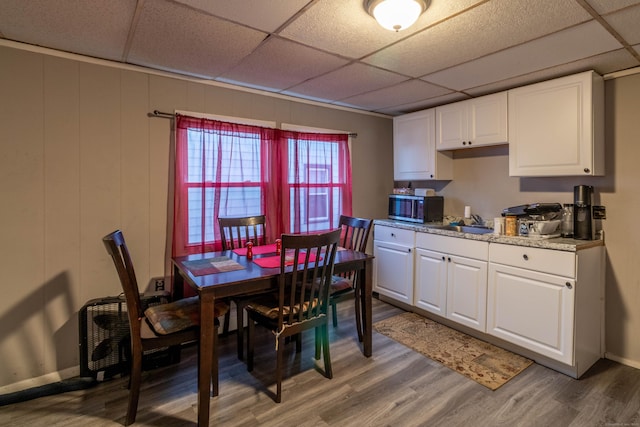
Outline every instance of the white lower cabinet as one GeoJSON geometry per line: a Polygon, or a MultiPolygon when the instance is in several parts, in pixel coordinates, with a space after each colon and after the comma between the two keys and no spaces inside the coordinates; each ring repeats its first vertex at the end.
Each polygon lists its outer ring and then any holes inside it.
{"type": "Polygon", "coordinates": [[[574,290],[575,282],[573,278],[552,275],[499,264],[491,263],[489,270],[489,281],[488,332],[495,336],[564,363],[571,364],[573,356],[573,340],[574,290]]]}
{"type": "Polygon", "coordinates": [[[574,251],[514,245],[398,228],[376,224],[374,231],[374,291],[391,299],[443,318],[453,325],[463,326],[483,340],[495,343],[573,377],[578,378],[597,361],[604,356],[604,246],[597,244],[574,251]]]}
{"type": "Polygon", "coordinates": [[[602,285],[603,247],[596,247],[577,252],[571,252],[498,244],[491,244],[489,254],[488,298],[487,303],[487,333],[569,366],[569,373],[577,378],[602,356],[602,338],[603,300],[602,285]]]}
{"type": "Polygon", "coordinates": [[[413,304],[413,256],[415,235],[414,231],[407,230],[384,226],[376,225],[374,229],[374,254],[373,291],[407,304],[413,304]]]}
{"type": "Polygon", "coordinates": [[[415,281],[414,304],[415,306],[435,314],[446,317],[447,287],[447,267],[446,256],[440,252],[433,251],[421,248],[416,248],[415,257],[415,281]]]}
{"type": "Polygon", "coordinates": [[[486,328],[487,264],[489,243],[425,233],[416,233],[414,305],[420,308],[474,329],[485,332],[486,328]]]}

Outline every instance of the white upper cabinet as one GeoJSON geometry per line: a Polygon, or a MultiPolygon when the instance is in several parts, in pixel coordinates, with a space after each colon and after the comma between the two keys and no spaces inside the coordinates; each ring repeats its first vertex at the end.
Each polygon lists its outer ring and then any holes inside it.
{"type": "Polygon", "coordinates": [[[592,71],[581,73],[519,88],[508,91],[509,149],[509,176],[579,176],[604,175],[604,85],[603,78],[592,71]]]}
{"type": "Polygon", "coordinates": [[[451,150],[499,144],[504,144],[508,142],[507,112],[507,92],[503,92],[441,106],[436,108],[436,144],[437,150],[451,150]]]}
{"type": "Polygon", "coordinates": [[[444,154],[437,153],[435,149],[435,109],[430,109],[394,117],[394,138],[393,143],[394,151],[394,177],[395,181],[428,180],[434,179],[449,180],[453,178],[453,171],[452,158],[444,154]]]}

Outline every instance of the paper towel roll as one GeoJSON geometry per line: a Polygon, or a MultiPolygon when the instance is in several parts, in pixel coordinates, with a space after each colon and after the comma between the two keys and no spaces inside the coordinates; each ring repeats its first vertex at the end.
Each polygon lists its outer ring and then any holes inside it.
{"type": "Polygon", "coordinates": [[[416,188],[415,191],[415,195],[418,196],[435,196],[436,194],[435,190],[430,188],[416,188]]]}
{"type": "Polygon", "coordinates": [[[469,206],[465,206],[464,211],[464,218],[470,218],[471,216],[471,207],[469,206]]]}

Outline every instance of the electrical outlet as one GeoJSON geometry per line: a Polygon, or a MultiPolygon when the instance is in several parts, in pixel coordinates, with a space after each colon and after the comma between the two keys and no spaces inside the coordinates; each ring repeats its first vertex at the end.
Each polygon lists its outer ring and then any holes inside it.
{"type": "Polygon", "coordinates": [[[155,278],[154,281],[155,291],[164,291],[165,289],[165,282],[164,278],[155,278]]]}

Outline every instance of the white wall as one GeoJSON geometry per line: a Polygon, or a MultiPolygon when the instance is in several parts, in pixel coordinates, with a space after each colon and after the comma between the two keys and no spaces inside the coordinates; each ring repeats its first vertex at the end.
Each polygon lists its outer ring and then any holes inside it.
{"type": "Polygon", "coordinates": [[[119,294],[121,290],[113,265],[100,239],[118,227],[123,230],[134,259],[139,285],[144,290],[150,278],[164,275],[172,121],[148,116],[148,112],[183,110],[343,130],[359,133],[352,145],[354,215],[380,218],[386,214],[386,196],[392,188],[392,123],[389,118],[331,108],[215,86],[206,83],[137,70],[68,55],[52,55],[0,46],[0,191],[2,206],[0,213],[0,263],[2,296],[0,303],[0,395],[78,373],[78,310],[90,299],[119,294]]]}

